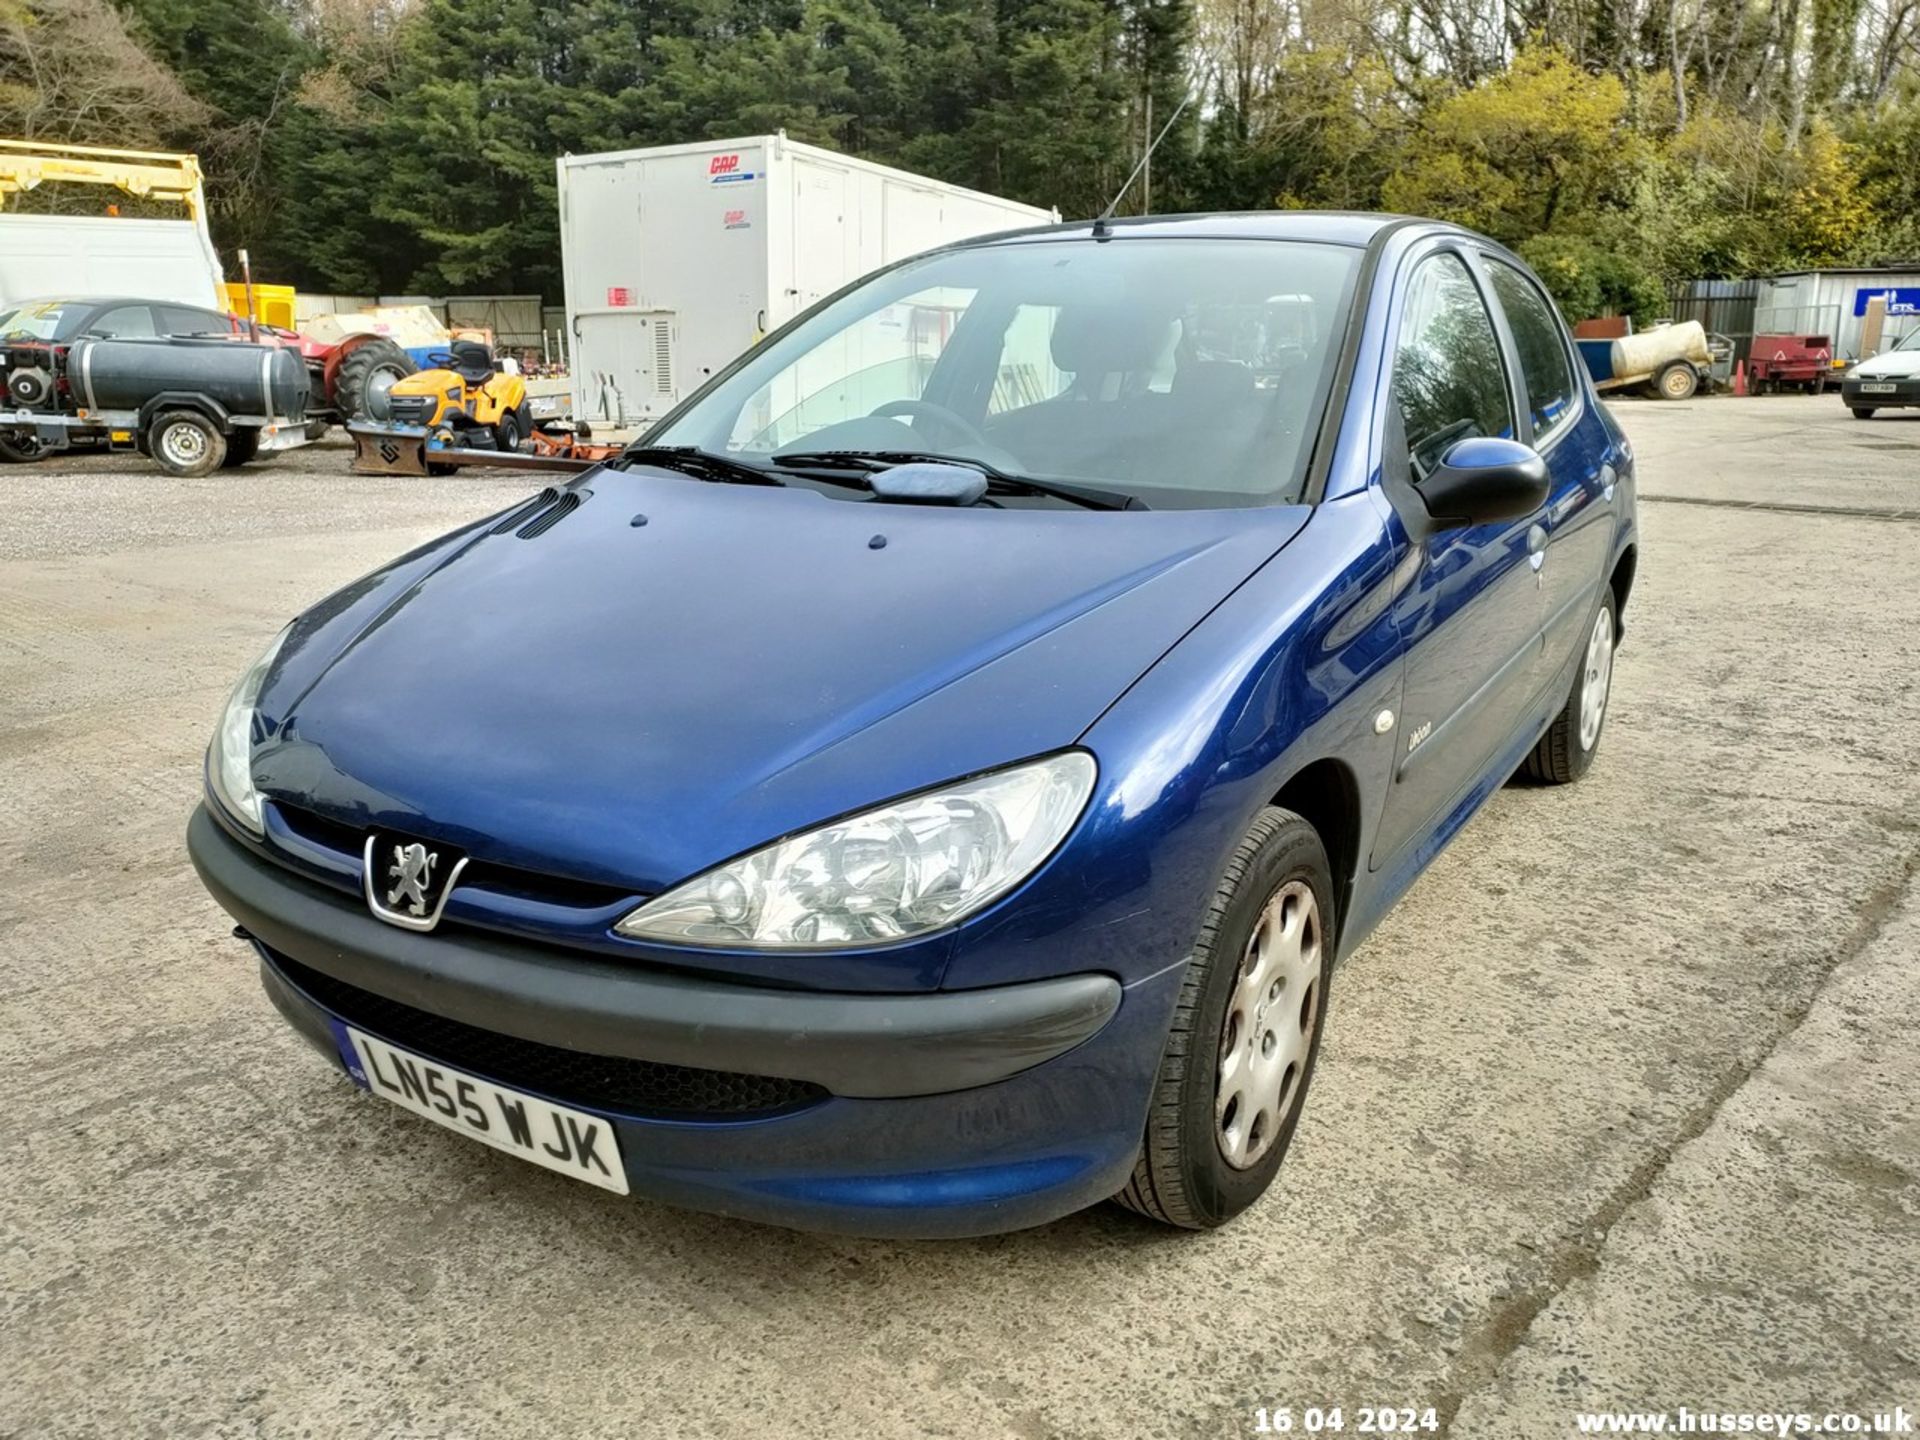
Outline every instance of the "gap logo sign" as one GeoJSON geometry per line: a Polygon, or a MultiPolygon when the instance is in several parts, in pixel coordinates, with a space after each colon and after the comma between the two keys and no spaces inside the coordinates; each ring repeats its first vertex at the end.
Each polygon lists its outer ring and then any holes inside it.
{"type": "Polygon", "coordinates": [[[742,168],[742,157],[737,152],[712,156],[709,163],[709,184],[717,184],[750,182],[756,178],[754,172],[742,168]]]}

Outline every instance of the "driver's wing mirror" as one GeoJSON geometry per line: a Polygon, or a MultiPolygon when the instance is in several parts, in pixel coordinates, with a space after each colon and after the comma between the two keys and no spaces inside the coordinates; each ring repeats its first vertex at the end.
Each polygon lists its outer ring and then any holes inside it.
{"type": "Polygon", "coordinates": [[[1415,485],[1434,522],[1442,528],[1467,526],[1523,516],[1543,506],[1549,492],[1549,476],[1545,460],[1529,446],[1499,437],[1475,437],[1461,440],[1447,450],[1436,467],[1415,485]]]}

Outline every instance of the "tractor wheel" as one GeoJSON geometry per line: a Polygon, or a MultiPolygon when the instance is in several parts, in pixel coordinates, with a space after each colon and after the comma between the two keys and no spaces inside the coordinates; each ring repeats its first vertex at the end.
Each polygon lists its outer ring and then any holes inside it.
{"type": "Polygon", "coordinates": [[[1685,400],[1693,397],[1698,387],[1698,375],[1693,366],[1687,362],[1677,361],[1668,365],[1660,372],[1656,382],[1658,395],[1664,400],[1685,400]]]}
{"type": "Polygon", "coordinates": [[[330,429],[331,422],[324,418],[314,418],[307,421],[304,428],[304,438],[310,442],[316,442],[324,438],[330,429]]]}
{"type": "Polygon", "coordinates": [[[332,400],[335,409],[350,420],[369,419],[383,421],[392,418],[387,398],[395,380],[417,373],[418,367],[407,353],[392,340],[381,337],[361,341],[342,360],[336,372],[332,400]]]}
{"type": "Polygon", "coordinates": [[[510,410],[502,414],[498,422],[493,428],[495,445],[500,452],[510,454],[518,452],[523,434],[521,418],[518,412],[510,410]]]}

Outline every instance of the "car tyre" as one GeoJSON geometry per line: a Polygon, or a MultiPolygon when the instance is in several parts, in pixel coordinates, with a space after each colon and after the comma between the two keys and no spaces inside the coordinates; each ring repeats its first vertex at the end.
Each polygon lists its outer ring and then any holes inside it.
{"type": "Polygon", "coordinates": [[[1325,848],[1312,826],[1291,811],[1270,806],[1261,811],[1236,849],[1212,901],[1189,960],[1150,1102],[1140,1157],[1117,1203],[1153,1219],[1188,1230],[1219,1227],[1252,1204],[1272,1183],[1294,1134],[1319,1052],[1335,932],[1334,892],[1325,848]]]}
{"type": "Polygon", "coordinates": [[[1693,397],[1698,387],[1698,374],[1690,363],[1681,361],[1668,364],[1658,375],[1656,385],[1658,395],[1665,400],[1685,400],[1693,397]]]}
{"type": "Polygon", "coordinates": [[[1523,769],[1529,778],[1548,784],[1570,783],[1583,777],[1591,767],[1603,732],[1609,704],[1614,652],[1618,635],[1617,602],[1610,585],[1604,588],[1581,651],[1576,655],[1576,671],[1567,702],[1525,760],[1523,769]]]}
{"type": "Polygon", "coordinates": [[[173,410],[160,413],[147,430],[147,444],[150,455],[166,473],[181,478],[195,478],[205,476],[222,465],[229,447],[218,426],[206,416],[194,410],[173,410]]]}
{"type": "Polygon", "coordinates": [[[45,458],[48,452],[34,436],[0,433],[0,463],[17,464],[33,463],[45,458]]]}
{"type": "Polygon", "coordinates": [[[1870,420],[1876,412],[1873,407],[1850,407],[1850,414],[1857,420],[1870,420]]]}

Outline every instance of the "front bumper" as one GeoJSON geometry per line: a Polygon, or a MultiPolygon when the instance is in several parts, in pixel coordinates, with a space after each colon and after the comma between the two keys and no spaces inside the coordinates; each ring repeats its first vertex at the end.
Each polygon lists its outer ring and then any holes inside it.
{"type": "Polygon", "coordinates": [[[1842,380],[1841,395],[1844,403],[1851,408],[1888,408],[1920,406],[1920,378],[1874,381],[1849,378],[1842,380]],[[1867,385],[1892,386],[1891,391],[1868,391],[1867,385]]]}
{"type": "Polygon", "coordinates": [[[339,1064],[329,1019],[340,1019],[485,1078],[606,1116],[615,1126],[632,1192],[695,1208],[802,1227],[901,1237],[979,1234],[1042,1223],[1107,1197],[1124,1185],[1133,1162],[1181,971],[1177,966],[1125,989],[1109,975],[1078,975],[979,990],[903,995],[818,993],[710,981],[457,928],[419,935],[383,924],[344,896],[285,871],[228,834],[203,807],[188,825],[189,850],[205,884],[256,946],[269,994],[294,1027],[339,1064]],[[434,1054],[432,1035],[384,1032],[379,1016],[413,1011],[513,1041],[488,1053],[510,1056],[533,1049],[756,1077],[784,1077],[810,1087],[806,1103],[746,1114],[649,1113],[579,1095],[515,1071],[516,1061],[475,1064],[471,1053],[434,1054]],[[339,997],[357,995],[388,1007],[357,1013],[339,997]]]}

